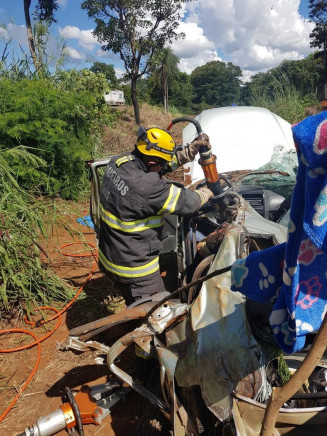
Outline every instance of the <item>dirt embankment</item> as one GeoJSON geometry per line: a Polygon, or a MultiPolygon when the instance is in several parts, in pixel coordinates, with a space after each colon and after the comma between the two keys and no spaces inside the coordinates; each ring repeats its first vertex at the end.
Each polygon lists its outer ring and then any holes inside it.
{"type": "MultiPolygon", "coordinates": [[[[132,150],[135,144],[137,133],[137,126],[135,123],[133,108],[130,106],[120,106],[115,109],[117,112],[119,118],[112,128],[106,128],[103,137],[103,146],[100,148],[99,152],[102,156],[123,153],[121,152],[132,150]]],[[[170,123],[172,119],[179,117],[181,115],[164,114],[162,110],[158,108],[143,104],[140,109],[141,125],[146,127],[151,126],[155,126],[166,129],[170,123]]],[[[185,125],[184,123],[174,125],[171,129],[170,132],[178,145],[182,143],[182,130],[185,125]]]]}

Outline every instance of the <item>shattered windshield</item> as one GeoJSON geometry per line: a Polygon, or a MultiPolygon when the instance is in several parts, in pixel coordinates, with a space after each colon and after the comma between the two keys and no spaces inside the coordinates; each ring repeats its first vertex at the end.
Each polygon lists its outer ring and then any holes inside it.
{"type": "Polygon", "coordinates": [[[277,145],[274,149],[271,161],[265,165],[262,166],[256,170],[249,173],[242,177],[240,181],[243,184],[261,186],[266,189],[268,189],[286,198],[293,193],[292,191],[295,184],[298,165],[298,161],[297,154],[295,149],[287,150],[282,146],[277,145]]]}

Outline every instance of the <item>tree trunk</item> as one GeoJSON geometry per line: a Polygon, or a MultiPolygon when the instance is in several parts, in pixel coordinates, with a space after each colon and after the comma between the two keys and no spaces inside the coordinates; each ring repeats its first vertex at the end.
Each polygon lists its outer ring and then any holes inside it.
{"type": "Polygon", "coordinates": [[[165,67],[163,64],[161,74],[162,82],[163,96],[164,110],[165,116],[168,112],[168,83],[167,72],[165,67]]]}
{"type": "Polygon", "coordinates": [[[139,104],[137,99],[136,88],[136,84],[137,80],[136,77],[132,77],[131,82],[131,98],[134,109],[134,111],[135,121],[138,126],[140,125],[140,115],[139,104]]]}
{"type": "Polygon", "coordinates": [[[24,0],[24,10],[26,26],[27,30],[27,34],[30,52],[32,57],[36,72],[39,73],[40,71],[40,64],[39,64],[35,48],[34,40],[33,35],[32,28],[29,11],[31,3],[31,0],[24,0]]]}
{"type": "Polygon", "coordinates": [[[265,411],[263,422],[260,434],[260,436],[273,436],[279,410],[283,405],[287,401],[296,393],[312,373],[317,364],[318,365],[327,345],[327,315],[326,313],[322,324],[316,336],[312,346],[301,365],[287,383],[283,386],[274,388],[265,411]]]}

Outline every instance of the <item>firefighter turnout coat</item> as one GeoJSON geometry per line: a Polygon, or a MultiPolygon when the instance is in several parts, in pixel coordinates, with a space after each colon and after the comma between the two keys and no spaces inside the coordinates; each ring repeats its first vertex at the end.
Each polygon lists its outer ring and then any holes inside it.
{"type": "Polygon", "coordinates": [[[100,211],[99,260],[102,267],[108,272],[123,280],[140,281],[159,270],[159,252],[162,244],[161,240],[165,214],[176,214],[182,216],[195,212],[201,205],[201,197],[197,192],[182,188],[167,180],[162,178],[155,172],[149,172],[143,161],[134,152],[112,157],[106,168],[100,195],[100,211]]]}

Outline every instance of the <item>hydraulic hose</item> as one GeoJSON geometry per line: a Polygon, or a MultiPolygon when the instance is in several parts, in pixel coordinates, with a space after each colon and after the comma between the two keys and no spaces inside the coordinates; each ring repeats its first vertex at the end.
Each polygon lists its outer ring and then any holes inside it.
{"type": "MultiPolygon", "coordinates": [[[[220,194],[222,190],[220,184],[220,178],[219,174],[217,170],[216,162],[217,158],[212,152],[212,150],[205,146],[200,146],[200,156],[199,163],[202,167],[208,188],[213,192],[215,196],[220,194]]],[[[171,121],[167,128],[168,132],[174,124],[182,122],[191,122],[195,127],[199,137],[202,133],[202,128],[199,122],[195,119],[187,117],[180,117],[171,121]]]]}
{"type": "Polygon", "coordinates": [[[195,127],[197,131],[197,132],[199,136],[202,132],[202,129],[200,123],[195,119],[187,117],[180,117],[171,121],[171,122],[167,128],[168,132],[174,124],[182,122],[188,122],[192,123],[195,127]]]}

